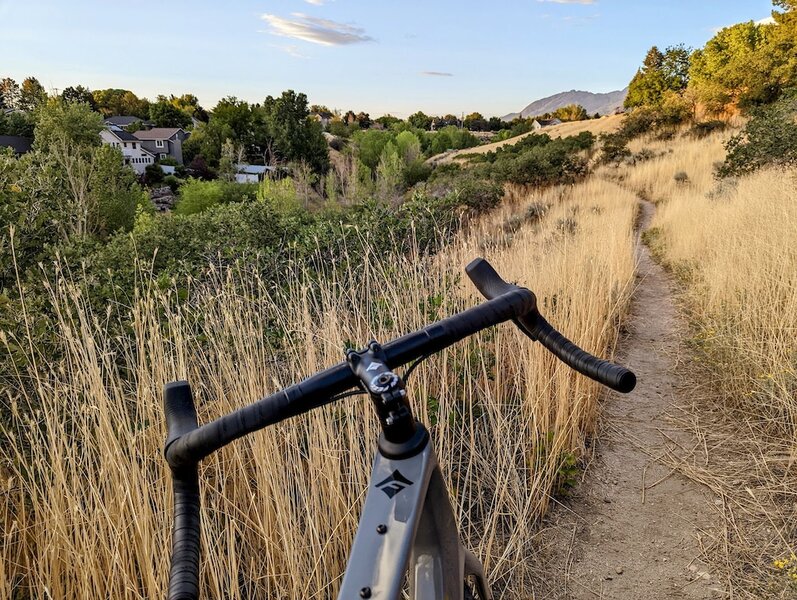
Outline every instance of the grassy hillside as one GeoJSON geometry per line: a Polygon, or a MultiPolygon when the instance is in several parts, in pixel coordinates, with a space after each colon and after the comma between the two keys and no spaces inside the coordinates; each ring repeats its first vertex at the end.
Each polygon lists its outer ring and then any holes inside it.
{"type": "MultiPolygon", "coordinates": [[[[632,287],[634,196],[611,183],[594,181],[570,189],[559,188],[507,202],[433,257],[390,257],[364,242],[367,259],[358,268],[317,272],[296,268],[278,288],[238,263],[182,290],[154,286],[141,264],[135,302],[127,308],[132,326],[128,338],[113,339],[104,312],[93,309],[68,273],[63,272],[47,283],[57,320],[60,358],[46,360],[32,344],[22,344],[27,360],[11,393],[15,406],[37,408],[16,412],[12,441],[0,450],[6,470],[0,508],[4,541],[0,557],[0,600],[22,596],[142,598],[162,597],[166,580],[171,501],[161,447],[165,436],[160,393],[165,381],[187,377],[195,386],[203,422],[340,360],[345,346],[392,338],[479,301],[460,270],[471,257],[485,254],[508,278],[531,285],[549,319],[586,348],[601,354],[611,354],[632,287]]],[[[485,562],[497,592],[529,597],[534,580],[532,531],[554,493],[572,483],[572,470],[595,423],[599,386],[567,369],[508,325],[460,344],[422,364],[408,384],[419,417],[429,424],[466,542],[485,562]]],[[[335,596],[364,493],[377,428],[367,399],[352,399],[245,439],[203,462],[203,586],[206,597],[326,598],[335,596]]]]}
{"type": "MultiPolygon", "coordinates": [[[[538,133],[544,133],[553,138],[573,136],[588,130],[596,136],[602,133],[612,133],[618,130],[622,122],[623,115],[612,115],[597,119],[569,122],[543,129],[538,133]]],[[[482,154],[496,150],[506,145],[511,145],[536,132],[529,132],[505,140],[452,152],[439,157],[434,157],[430,159],[437,164],[444,164],[456,161],[461,155],[474,154],[482,154]]]]}

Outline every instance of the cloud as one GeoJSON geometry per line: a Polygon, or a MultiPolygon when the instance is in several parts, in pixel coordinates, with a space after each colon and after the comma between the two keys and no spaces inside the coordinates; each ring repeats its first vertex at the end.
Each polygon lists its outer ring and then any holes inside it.
{"type": "Polygon", "coordinates": [[[430,71],[423,71],[422,70],[421,75],[427,76],[442,77],[453,77],[453,74],[448,72],[430,71]]]}
{"type": "Polygon", "coordinates": [[[351,25],[320,18],[311,17],[302,13],[292,13],[291,18],[285,18],[270,14],[264,14],[260,17],[269,24],[271,28],[269,34],[296,39],[327,46],[346,45],[374,40],[365,33],[364,29],[351,25]]]}
{"type": "Polygon", "coordinates": [[[310,57],[302,53],[297,45],[288,45],[270,44],[270,46],[283,52],[291,56],[296,58],[300,58],[305,59],[310,57]]]}
{"type": "Polygon", "coordinates": [[[754,22],[756,23],[754,24],[761,25],[774,24],[776,23],[775,19],[771,16],[764,18],[754,22]]]}
{"type": "Polygon", "coordinates": [[[538,2],[542,2],[562,4],[570,4],[591,5],[596,4],[598,0],[537,0],[538,2]]]}
{"type": "Polygon", "coordinates": [[[325,0],[304,0],[309,4],[311,4],[316,6],[320,6],[324,4],[325,2],[325,0]]]}

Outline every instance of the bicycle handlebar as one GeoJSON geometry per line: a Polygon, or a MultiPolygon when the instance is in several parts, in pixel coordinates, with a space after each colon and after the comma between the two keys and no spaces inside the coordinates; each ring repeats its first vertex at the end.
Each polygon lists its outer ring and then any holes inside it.
{"type": "MultiPolygon", "coordinates": [[[[580,373],[619,392],[627,393],[633,390],[636,384],[636,378],[633,372],[625,368],[594,356],[581,349],[553,328],[537,310],[535,301],[533,309],[528,312],[513,319],[520,329],[534,341],[538,341],[547,349],[563,362],[580,373]]],[[[467,265],[465,270],[471,280],[482,295],[489,299],[506,294],[514,290],[524,289],[505,281],[485,259],[477,258],[467,265]]]]}
{"type": "MultiPolygon", "coordinates": [[[[195,406],[190,387],[186,381],[172,382],[164,390],[165,414],[168,432],[164,453],[173,475],[174,517],[171,565],[168,600],[195,600],[199,597],[200,509],[198,462],[213,452],[242,436],[331,402],[339,394],[359,385],[359,380],[347,362],[342,362],[300,382],[198,428],[195,406]]],[[[392,369],[437,352],[479,331],[512,319],[524,333],[543,345],[572,368],[618,391],[630,392],[636,381],[633,372],[588,354],[553,329],[537,311],[535,295],[528,289],[507,283],[484,259],[475,259],[465,269],[478,290],[489,299],[483,303],[383,345],[387,366],[392,369]]]]}

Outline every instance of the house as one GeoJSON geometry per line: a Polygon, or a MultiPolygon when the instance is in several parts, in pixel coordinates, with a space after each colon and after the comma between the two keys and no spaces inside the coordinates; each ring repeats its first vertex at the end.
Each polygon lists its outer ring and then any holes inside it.
{"type": "Polygon", "coordinates": [[[276,171],[276,167],[257,165],[251,165],[240,163],[236,165],[236,174],[235,178],[237,183],[257,183],[263,180],[267,173],[272,173],[276,171]]]}
{"type": "Polygon", "coordinates": [[[17,157],[30,151],[31,149],[32,140],[28,138],[20,136],[0,136],[0,148],[12,148],[12,150],[17,157]]]}
{"type": "Polygon", "coordinates": [[[331,121],[335,114],[327,111],[320,111],[309,114],[310,118],[320,122],[323,127],[327,127],[331,121]]]}
{"type": "Polygon", "coordinates": [[[111,116],[104,120],[105,125],[123,129],[137,122],[144,126],[150,125],[152,124],[141,118],[134,116],[111,116]]]}
{"type": "Polygon", "coordinates": [[[155,155],[157,159],[162,160],[168,157],[174,158],[178,164],[183,164],[182,144],[190,135],[181,128],[153,128],[148,130],[142,130],[132,133],[136,138],[141,141],[143,146],[149,151],[155,155]]]}
{"type": "Polygon", "coordinates": [[[536,131],[546,127],[548,127],[561,124],[563,122],[559,119],[553,118],[555,119],[535,119],[532,124],[533,129],[536,131]]]}
{"type": "Polygon", "coordinates": [[[131,166],[136,173],[142,174],[148,165],[154,164],[155,160],[155,156],[144,148],[141,141],[129,133],[121,129],[113,128],[106,128],[99,133],[103,144],[109,145],[120,150],[124,158],[125,164],[131,166]]]}

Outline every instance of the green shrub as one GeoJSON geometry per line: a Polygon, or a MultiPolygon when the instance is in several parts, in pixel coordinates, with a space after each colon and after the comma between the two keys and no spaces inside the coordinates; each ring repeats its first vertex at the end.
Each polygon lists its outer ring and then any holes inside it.
{"type": "Polygon", "coordinates": [[[726,144],[727,157],[716,173],[721,177],[736,176],[752,172],[766,166],[790,166],[797,165],[797,111],[797,90],[791,90],[775,103],[767,107],[757,109],[741,133],[732,137],[726,144]]]}

